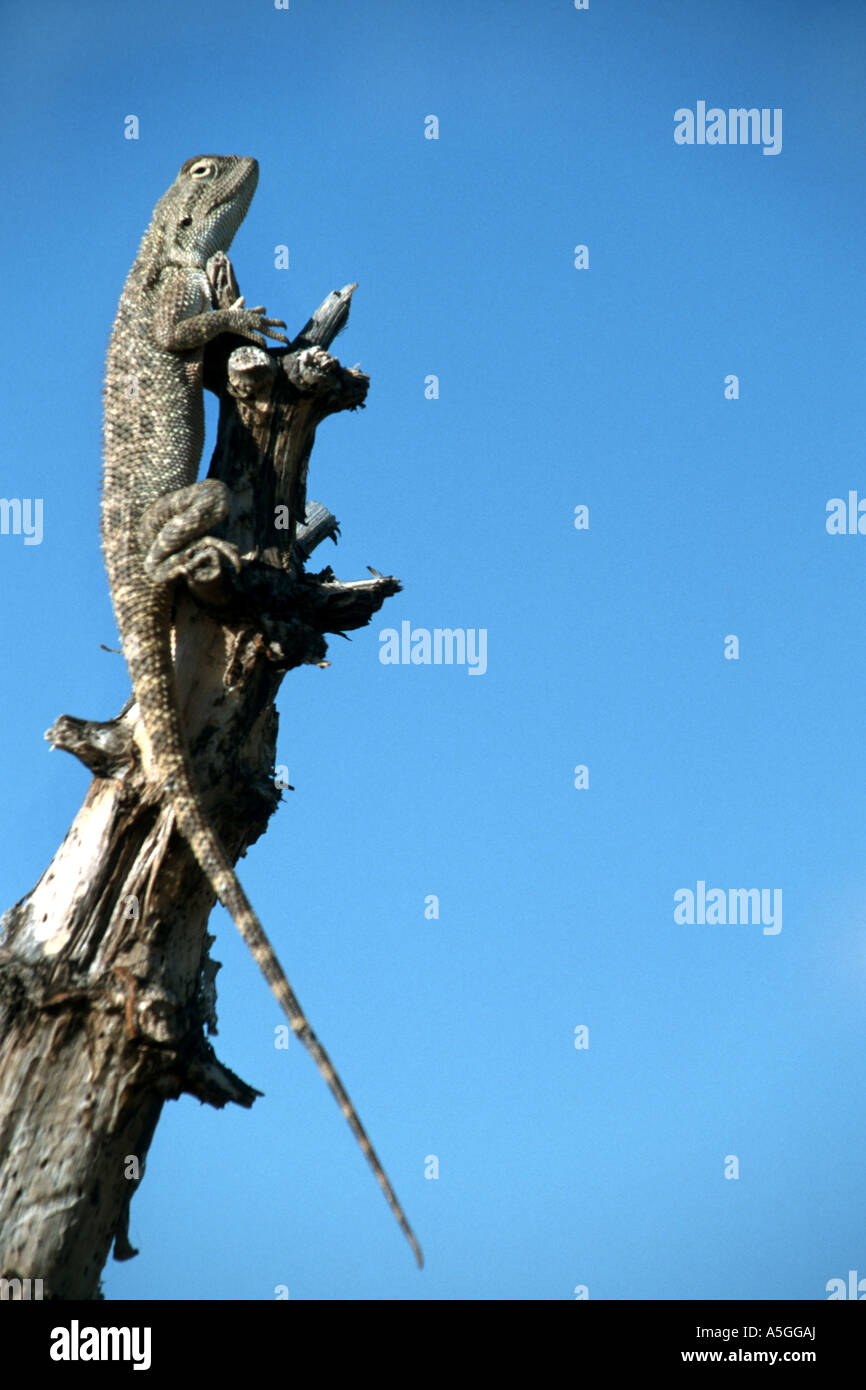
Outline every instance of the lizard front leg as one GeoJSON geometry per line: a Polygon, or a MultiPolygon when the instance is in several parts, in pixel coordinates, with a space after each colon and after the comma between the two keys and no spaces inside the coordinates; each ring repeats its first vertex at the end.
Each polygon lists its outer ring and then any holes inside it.
{"type": "Polygon", "coordinates": [[[139,529],[139,535],[145,572],[153,584],[166,584],[181,577],[192,583],[207,583],[219,578],[221,557],[225,557],[238,572],[242,566],[237,548],[229,542],[208,533],[229,516],[231,495],[225,485],[217,479],[206,479],[166,494],[155,500],[143,513],[139,529]]]}
{"type": "Polygon", "coordinates": [[[288,338],[278,330],[285,327],[284,321],[266,318],[264,306],[247,307],[242,295],[227,307],[211,309],[215,290],[225,293],[234,280],[230,261],[212,257],[210,267],[213,284],[206,270],[170,265],[163,269],[153,290],[152,337],[157,346],[171,352],[199,350],[221,333],[234,333],[266,349],[268,336],[288,345],[288,338]]]}

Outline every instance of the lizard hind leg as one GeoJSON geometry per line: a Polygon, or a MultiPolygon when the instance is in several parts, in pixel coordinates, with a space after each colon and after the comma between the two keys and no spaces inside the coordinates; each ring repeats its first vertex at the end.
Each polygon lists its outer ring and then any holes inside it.
{"type": "Polygon", "coordinates": [[[206,479],[168,493],[154,501],[143,514],[139,531],[146,575],[155,584],[165,584],[179,578],[206,583],[219,577],[221,556],[227,559],[237,571],[241,567],[236,546],[208,533],[228,517],[230,509],[230,493],[223,483],[215,479],[206,479]]]}

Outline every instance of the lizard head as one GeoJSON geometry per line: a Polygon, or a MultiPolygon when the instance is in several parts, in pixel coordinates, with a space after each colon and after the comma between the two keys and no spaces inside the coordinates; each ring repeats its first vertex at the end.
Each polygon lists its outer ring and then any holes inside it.
{"type": "Polygon", "coordinates": [[[247,211],[258,181],[258,162],[252,157],[201,155],[185,161],[175,181],[157,205],[151,227],[160,227],[165,252],[172,261],[204,268],[208,259],[218,251],[227,251],[247,211]]]}

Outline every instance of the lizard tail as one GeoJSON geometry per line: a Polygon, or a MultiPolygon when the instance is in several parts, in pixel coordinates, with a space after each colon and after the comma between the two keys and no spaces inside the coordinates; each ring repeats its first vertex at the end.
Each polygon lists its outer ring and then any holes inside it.
{"type": "Polygon", "coordinates": [[[395,1217],[411,1246],[419,1267],[423,1266],[423,1257],[419,1244],[349,1096],[327,1052],[316,1036],[305,1015],[270,942],[215,832],[191,801],[177,811],[179,827],[223,905],[231,915],[242,937],[289,1021],[293,1031],[309,1052],[360,1146],[395,1217]]]}
{"type": "Polygon", "coordinates": [[[160,779],[169,787],[177,824],[213,889],[229,913],[296,1034],[311,1055],[349,1125],[421,1267],[423,1262],[422,1252],[388,1178],[333,1064],[310,1026],[262,926],[241,885],[221,841],[200,806],[180,721],[171,657],[167,639],[169,612],[158,613],[156,604],[135,615],[138,642],[125,641],[124,648],[141,716],[154,751],[160,779]]]}

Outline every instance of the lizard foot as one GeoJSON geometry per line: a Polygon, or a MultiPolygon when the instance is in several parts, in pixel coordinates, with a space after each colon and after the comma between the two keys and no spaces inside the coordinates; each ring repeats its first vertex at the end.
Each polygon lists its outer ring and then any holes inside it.
{"type": "Polygon", "coordinates": [[[224,484],[215,479],[208,479],[166,494],[151,505],[141,520],[141,540],[145,552],[144,567],[151,582],[162,584],[181,578],[197,583],[207,583],[216,579],[220,572],[220,557],[226,558],[238,572],[242,566],[235,545],[208,533],[230,514],[230,494],[224,484]]]}
{"type": "Polygon", "coordinates": [[[218,537],[206,536],[172,557],[162,567],[159,578],[163,580],[167,568],[171,579],[182,578],[193,584],[206,584],[217,580],[221,571],[220,557],[226,558],[238,574],[242,566],[239,552],[236,546],[218,537]]]}

